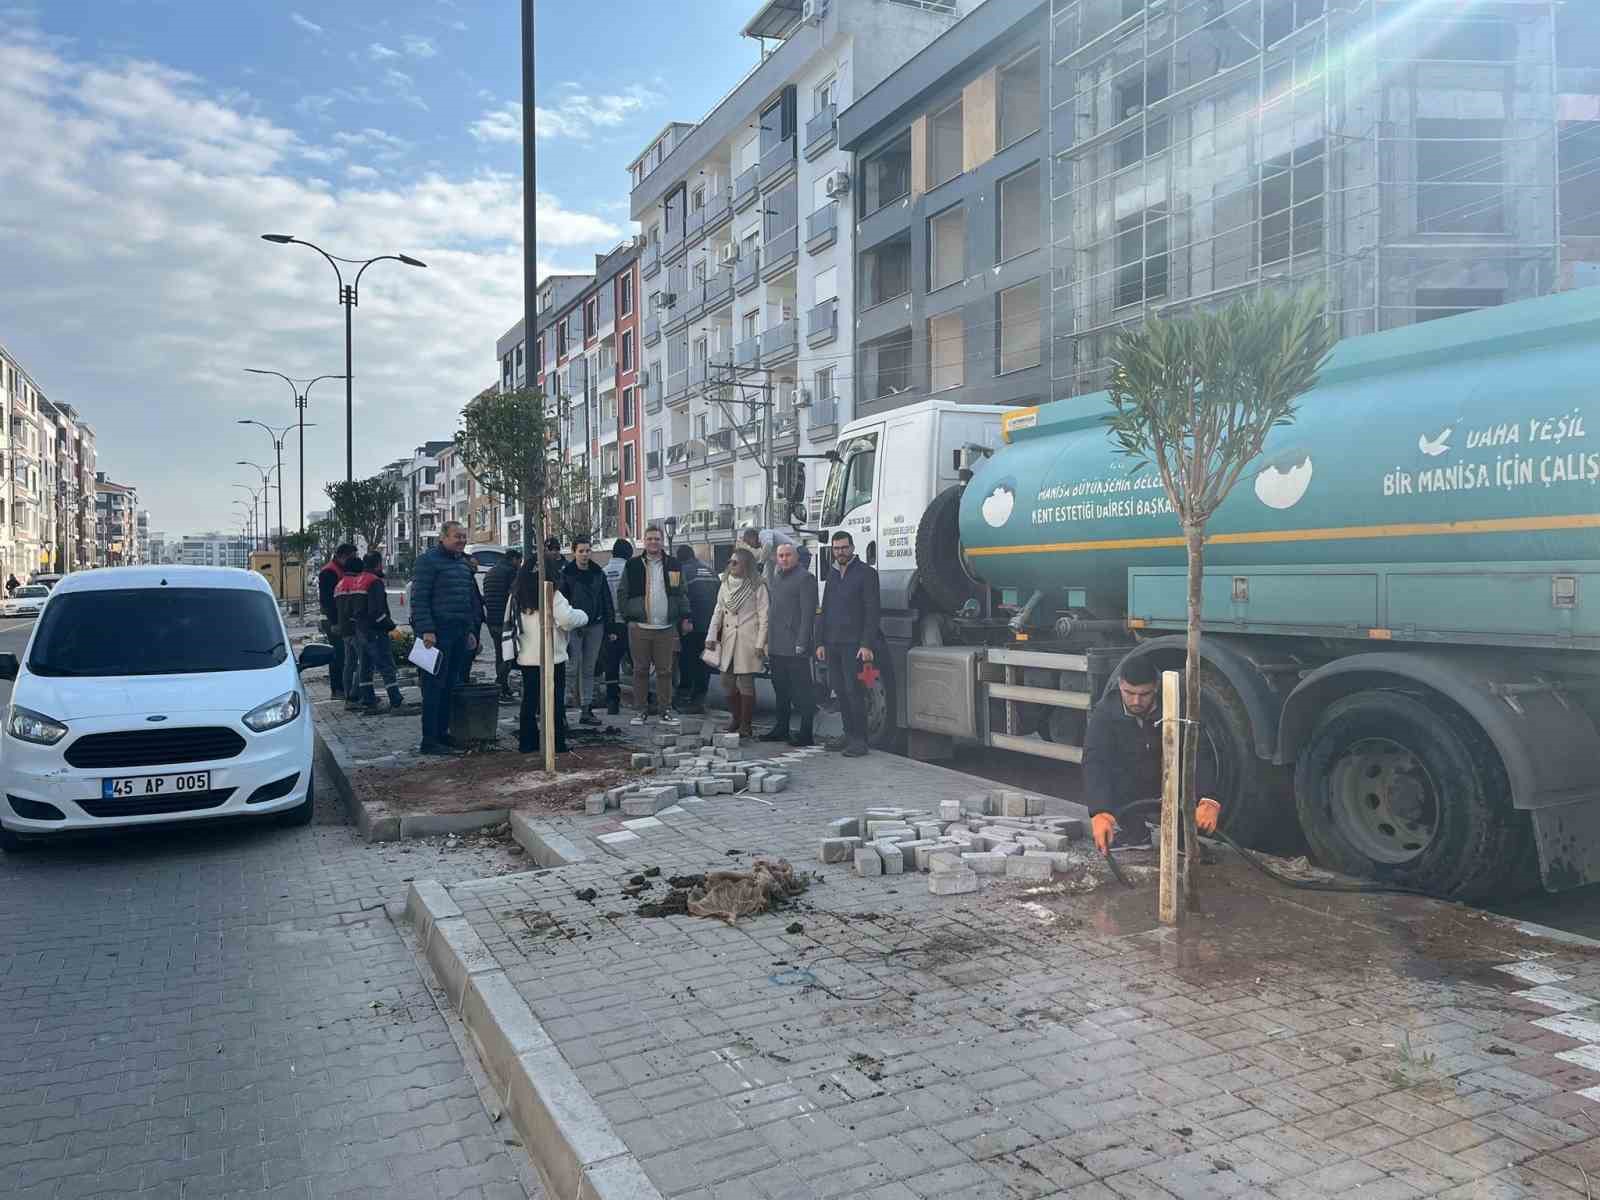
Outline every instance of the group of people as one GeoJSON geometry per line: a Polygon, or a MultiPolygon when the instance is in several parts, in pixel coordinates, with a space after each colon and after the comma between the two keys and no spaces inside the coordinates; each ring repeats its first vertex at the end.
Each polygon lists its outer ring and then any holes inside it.
{"type": "MultiPolygon", "coordinates": [[[[660,527],[646,529],[640,554],[623,538],[614,542],[604,568],[594,560],[589,539],[576,538],[568,561],[553,538],[544,546],[544,580],[553,583],[551,662],[556,708],[552,716],[557,752],[567,750],[567,686],[570,673],[580,725],[597,725],[602,682],[607,713],[621,713],[621,662],[626,653],[633,661],[633,723],[640,726],[654,715],[667,728],[679,724],[679,712],[703,713],[712,666],[721,672],[731,714],[727,730],[754,737],[755,675],[769,671],[778,701],[773,725],[760,738],[813,745],[816,702],[811,660],[828,664],[846,732],[828,745],[851,756],[866,754],[866,688],[878,644],[879,594],[876,570],[856,557],[850,533],[836,532],[819,610],[817,578],[806,568],[804,548],[783,531],[745,529],[721,577],[686,545],[669,555],[660,527]]],[[[418,641],[440,655],[432,670],[419,671],[422,699],[422,754],[445,755],[462,752],[449,733],[450,694],[465,681],[484,640],[491,642],[501,698],[512,699],[511,670],[522,676],[518,748],[529,753],[539,750],[538,708],[543,660],[539,575],[516,551],[509,552],[478,581],[476,566],[465,554],[466,531],[458,522],[446,522],[436,545],[417,560],[411,588],[410,623],[418,641]]],[[[333,692],[354,709],[379,710],[374,676],[383,678],[391,709],[402,704],[389,636],[393,628],[380,553],[361,554],[342,544],[318,576],[324,631],[334,646],[333,692]]]]}

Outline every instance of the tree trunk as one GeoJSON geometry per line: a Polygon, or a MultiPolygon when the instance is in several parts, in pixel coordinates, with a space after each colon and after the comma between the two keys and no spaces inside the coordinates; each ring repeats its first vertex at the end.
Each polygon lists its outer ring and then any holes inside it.
{"type": "Polygon", "coordinates": [[[1204,550],[1204,524],[1185,524],[1188,568],[1188,593],[1183,713],[1182,770],[1182,808],[1180,823],[1184,829],[1185,851],[1182,861],[1184,915],[1198,908],[1198,874],[1193,867],[1199,856],[1198,831],[1195,824],[1198,750],[1201,733],[1200,723],[1200,662],[1201,616],[1204,550]]]}

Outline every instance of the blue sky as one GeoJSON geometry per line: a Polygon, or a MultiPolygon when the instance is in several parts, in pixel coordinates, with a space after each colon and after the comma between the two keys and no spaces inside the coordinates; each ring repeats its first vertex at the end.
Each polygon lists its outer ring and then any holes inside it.
{"type": "MultiPolygon", "coordinates": [[[[0,182],[0,342],[25,364],[47,395],[74,405],[97,427],[103,469],[139,487],[154,528],[176,533],[228,525],[233,481],[249,472],[219,464],[267,451],[265,434],[233,426],[240,415],[285,423],[293,416],[286,386],[242,375],[243,365],[308,376],[342,369],[342,327],[328,266],[308,250],[260,243],[259,232],[290,231],[351,256],[406,251],[429,262],[427,273],[382,263],[367,274],[356,319],[356,471],[368,474],[425,439],[450,435],[461,404],[494,379],[493,341],[520,313],[519,6],[510,0],[51,0],[44,4],[0,0],[0,126],[7,129],[9,167],[0,182]]],[[[689,5],[545,0],[539,4],[540,270],[582,270],[634,229],[627,216],[627,164],[668,120],[698,120],[756,60],[756,44],[737,35],[756,7],[752,0],[693,0],[689,5]]],[[[322,508],[321,482],[342,476],[344,432],[330,384],[307,440],[307,508],[322,508]]]]}

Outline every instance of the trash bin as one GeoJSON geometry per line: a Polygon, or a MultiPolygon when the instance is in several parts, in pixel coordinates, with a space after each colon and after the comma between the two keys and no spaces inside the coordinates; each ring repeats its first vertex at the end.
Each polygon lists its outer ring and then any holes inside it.
{"type": "Polygon", "coordinates": [[[494,683],[481,684],[469,683],[456,688],[451,695],[450,730],[452,737],[467,742],[493,741],[498,735],[498,688],[494,683]]]}

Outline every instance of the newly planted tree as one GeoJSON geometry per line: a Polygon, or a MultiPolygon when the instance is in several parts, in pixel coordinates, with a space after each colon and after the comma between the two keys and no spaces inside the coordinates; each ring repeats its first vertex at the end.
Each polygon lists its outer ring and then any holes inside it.
{"type": "MultiPolygon", "coordinates": [[[[1199,717],[1201,602],[1206,524],[1259,454],[1271,429],[1294,421],[1299,398],[1313,387],[1334,340],[1319,292],[1282,296],[1269,293],[1236,302],[1223,309],[1174,319],[1153,319],[1120,335],[1113,358],[1114,370],[1109,392],[1114,413],[1110,425],[1121,451],[1134,461],[1134,473],[1154,469],[1183,531],[1188,563],[1187,634],[1183,708],[1189,718],[1199,717]]],[[[1184,857],[1183,892],[1191,908],[1197,898],[1195,809],[1198,736],[1183,738],[1183,822],[1190,853],[1184,857]]]]}
{"type": "Polygon", "coordinates": [[[341,530],[370,549],[381,545],[390,510],[401,501],[402,491],[398,482],[382,475],[359,480],[331,482],[324,488],[332,503],[331,517],[341,530]]]}

